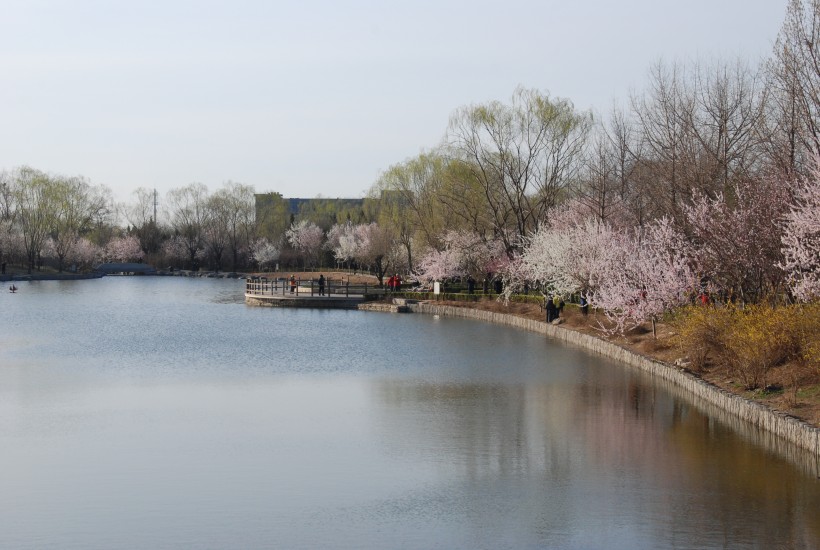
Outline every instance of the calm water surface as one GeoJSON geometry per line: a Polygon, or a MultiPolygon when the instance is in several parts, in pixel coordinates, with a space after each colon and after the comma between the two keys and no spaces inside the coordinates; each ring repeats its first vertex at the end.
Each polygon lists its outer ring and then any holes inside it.
{"type": "Polygon", "coordinates": [[[0,548],[820,548],[820,486],[815,458],[761,444],[761,434],[730,424],[681,395],[619,365],[530,333],[465,320],[361,312],[254,308],[243,305],[241,281],[111,277],[93,281],[18,283],[19,293],[0,292],[0,548]]]}

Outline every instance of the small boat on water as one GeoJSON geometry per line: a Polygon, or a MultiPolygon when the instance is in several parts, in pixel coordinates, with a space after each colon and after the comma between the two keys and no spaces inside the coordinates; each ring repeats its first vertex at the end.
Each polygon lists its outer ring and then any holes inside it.
{"type": "Polygon", "coordinates": [[[17,289],[17,288],[13,283],[9,288],[10,292],[12,293],[16,293],[17,289]]]}

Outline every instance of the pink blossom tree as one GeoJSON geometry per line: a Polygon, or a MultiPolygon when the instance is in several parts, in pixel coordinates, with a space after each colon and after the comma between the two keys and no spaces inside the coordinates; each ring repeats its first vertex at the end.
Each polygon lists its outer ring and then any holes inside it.
{"type": "Polygon", "coordinates": [[[127,236],[115,237],[105,246],[105,256],[108,261],[118,262],[141,261],[144,257],[144,253],[140,245],[139,239],[133,235],[127,236]]]}
{"type": "Polygon", "coordinates": [[[88,269],[100,261],[103,255],[103,251],[99,246],[85,238],[81,237],[76,242],[72,248],[66,259],[70,263],[74,263],[81,269],[88,269]]]}
{"type": "Polygon", "coordinates": [[[422,257],[413,274],[418,281],[427,284],[438,281],[461,277],[464,273],[461,269],[461,260],[459,252],[453,249],[446,248],[443,250],[432,250],[422,257]]]}
{"type": "Polygon", "coordinates": [[[501,272],[510,261],[502,240],[487,240],[475,233],[467,231],[455,231],[451,230],[446,233],[442,239],[444,246],[442,250],[433,250],[423,256],[413,275],[419,280],[426,283],[470,276],[478,277],[488,273],[501,272]]]}
{"type": "Polygon", "coordinates": [[[395,241],[392,232],[374,222],[369,224],[360,224],[353,227],[355,247],[353,257],[359,265],[373,268],[381,286],[386,271],[390,268],[392,259],[391,252],[395,241]]]}
{"type": "Polygon", "coordinates": [[[790,192],[785,182],[772,178],[755,182],[747,181],[735,185],[732,198],[719,193],[714,199],[702,195],[695,197],[691,206],[683,209],[694,247],[693,252],[698,269],[718,289],[744,300],[758,299],[768,290],[775,288],[782,280],[783,273],[778,266],[781,258],[782,234],[782,217],[788,210],[790,202],[790,192]]]}
{"type": "Polygon", "coordinates": [[[597,287],[590,295],[590,305],[603,310],[620,332],[651,320],[654,334],[656,321],[666,313],[689,302],[698,283],[692,264],[692,249],[682,234],[675,229],[670,219],[662,218],[649,224],[642,230],[615,232],[611,234],[606,257],[598,265],[598,276],[597,287]]]}
{"type": "Polygon", "coordinates": [[[820,165],[814,169],[813,178],[803,183],[797,193],[794,205],[785,217],[782,238],[782,251],[784,258],[781,266],[786,273],[788,283],[794,296],[802,302],[820,298],[820,165]]]}

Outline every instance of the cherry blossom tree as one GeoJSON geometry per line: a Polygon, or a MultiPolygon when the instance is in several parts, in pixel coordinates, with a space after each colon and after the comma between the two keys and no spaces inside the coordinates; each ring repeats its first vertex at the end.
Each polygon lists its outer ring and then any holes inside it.
{"type": "Polygon", "coordinates": [[[385,272],[401,260],[396,256],[401,252],[395,250],[397,242],[393,232],[377,223],[361,224],[348,223],[336,224],[329,230],[325,248],[332,252],[337,262],[346,262],[355,261],[357,265],[363,268],[372,268],[382,285],[385,272]]]}
{"type": "MultiPolygon", "coordinates": [[[[71,265],[82,270],[90,269],[104,258],[104,253],[103,249],[88,239],[80,236],[67,246],[65,242],[62,243],[63,249],[63,254],[62,261],[67,265],[71,265]]],[[[46,244],[44,248],[44,253],[53,258],[57,257],[56,247],[57,243],[51,238],[46,244]]]]}
{"type": "Polygon", "coordinates": [[[341,224],[336,224],[332,226],[328,233],[325,248],[332,253],[337,262],[344,263],[353,261],[359,245],[357,239],[355,227],[351,222],[341,224]]]}
{"type": "Polygon", "coordinates": [[[460,253],[456,250],[449,248],[442,250],[433,250],[424,255],[413,273],[416,279],[420,282],[428,284],[434,281],[442,281],[460,277],[464,274],[460,267],[460,253]]]}
{"type": "Polygon", "coordinates": [[[610,236],[607,255],[599,265],[597,287],[590,295],[589,303],[594,307],[602,309],[620,332],[651,320],[654,334],[656,321],[665,313],[689,302],[699,282],[692,267],[692,248],[682,234],[675,229],[671,220],[667,218],[662,218],[649,224],[642,230],[614,232],[610,236]]]}
{"type": "Polygon", "coordinates": [[[510,261],[505,245],[499,240],[493,240],[487,241],[477,234],[469,231],[455,231],[451,230],[446,233],[442,239],[445,247],[441,250],[433,250],[423,256],[413,275],[419,280],[426,283],[470,276],[479,277],[488,273],[501,272],[510,261]]]}
{"type": "Polygon", "coordinates": [[[597,289],[601,270],[611,249],[610,244],[617,234],[610,226],[591,216],[574,221],[570,216],[562,215],[561,219],[549,227],[542,225],[530,238],[526,239],[524,249],[519,259],[507,273],[507,288],[509,293],[521,288],[526,284],[533,285],[545,292],[554,292],[565,295],[580,292],[586,294],[597,289]]]}
{"type": "Polygon", "coordinates": [[[139,261],[143,259],[144,255],[138,238],[132,234],[128,236],[118,237],[111,240],[105,247],[105,256],[108,261],[120,262],[139,261]]]}
{"type": "Polygon", "coordinates": [[[304,260],[306,266],[317,264],[322,247],[324,236],[322,229],[312,222],[306,220],[302,220],[286,231],[286,237],[291,246],[301,254],[304,260]]]}
{"type": "Polygon", "coordinates": [[[103,250],[97,245],[88,239],[82,237],[77,240],[66,260],[75,264],[82,269],[87,269],[99,262],[103,254],[103,250]]]}
{"type": "Polygon", "coordinates": [[[252,260],[256,262],[260,269],[264,266],[270,266],[274,262],[279,259],[280,253],[280,249],[266,238],[259,238],[252,242],[250,249],[252,260]]]}
{"type": "Polygon", "coordinates": [[[788,209],[790,202],[790,192],[785,182],[774,178],[769,178],[759,181],[746,181],[735,184],[732,197],[719,193],[714,199],[701,194],[694,199],[692,205],[683,209],[694,246],[694,255],[698,269],[719,289],[743,300],[753,300],[762,296],[766,291],[777,287],[783,275],[780,269],[782,225],[780,221],[788,209]]]}
{"type": "Polygon", "coordinates": [[[816,167],[812,179],[803,183],[796,196],[795,204],[786,215],[782,237],[782,250],[784,259],[781,265],[787,275],[787,281],[795,297],[801,301],[809,301],[820,297],[820,167],[816,167]]]}
{"type": "Polygon", "coordinates": [[[392,258],[391,253],[394,243],[393,235],[390,231],[374,222],[369,224],[360,224],[354,227],[356,248],[354,254],[354,258],[359,265],[374,268],[379,284],[383,284],[383,279],[386,272],[390,267],[392,258]]]}

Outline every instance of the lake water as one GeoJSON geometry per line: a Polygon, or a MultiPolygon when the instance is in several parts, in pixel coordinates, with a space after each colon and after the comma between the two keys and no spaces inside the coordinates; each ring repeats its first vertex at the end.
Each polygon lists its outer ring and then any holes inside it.
{"type": "Polygon", "coordinates": [[[0,548],[374,548],[820,548],[820,481],[815,457],[762,444],[754,430],[732,426],[683,395],[621,365],[531,333],[467,320],[354,311],[257,308],[244,305],[242,280],[110,277],[91,281],[18,283],[19,293],[0,292],[0,548]]]}

